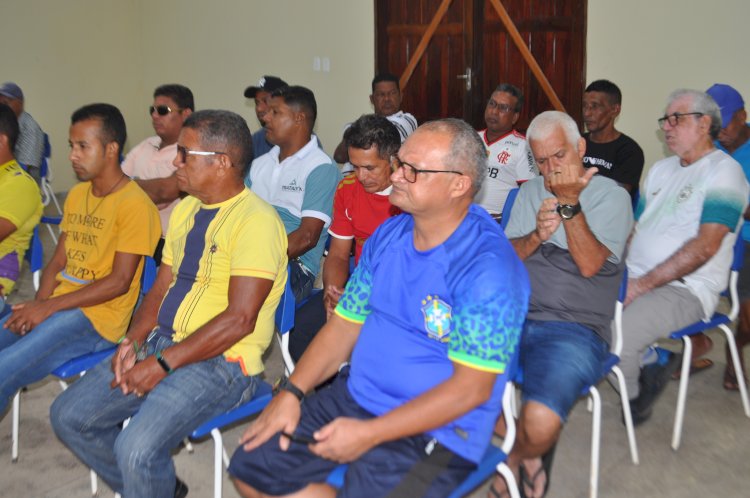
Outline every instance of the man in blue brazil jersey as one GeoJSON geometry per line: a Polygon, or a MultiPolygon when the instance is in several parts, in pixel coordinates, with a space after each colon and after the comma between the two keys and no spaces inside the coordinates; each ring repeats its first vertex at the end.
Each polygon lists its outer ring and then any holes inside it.
{"type": "Polygon", "coordinates": [[[477,134],[463,121],[448,119],[425,124],[409,137],[391,161],[393,166],[391,202],[406,213],[386,221],[367,241],[360,260],[333,315],[308,348],[290,378],[282,380],[273,401],[246,432],[228,470],[242,496],[253,496],[321,493],[332,496],[335,491],[324,484],[327,474],[341,462],[350,463],[340,496],[445,496],[473,470],[490,442],[510,364],[516,353],[530,290],[525,270],[498,226],[482,208],[471,204],[486,172],[486,152],[477,134]],[[333,385],[301,401],[307,392],[334,373],[351,356],[351,369],[339,375],[333,385]],[[309,444],[298,442],[304,436],[314,440],[309,444]]]}

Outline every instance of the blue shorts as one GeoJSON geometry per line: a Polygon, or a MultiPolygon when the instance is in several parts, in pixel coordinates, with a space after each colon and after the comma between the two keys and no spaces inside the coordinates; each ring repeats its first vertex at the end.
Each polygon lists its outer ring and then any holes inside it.
{"type": "MultiPolygon", "coordinates": [[[[246,483],[255,489],[270,495],[287,495],[302,489],[311,483],[326,482],[327,475],[340,464],[319,457],[311,452],[306,445],[292,442],[286,453],[279,448],[279,435],[277,435],[250,453],[244,451],[241,446],[235,451],[228,470],[230,475],[246,483]]],[[[430,463],[425,450],[431,439],[426,434],[397,440],[374,447],[348,466],[343,486],[338,493],[338,497],[375,497],[387,495],[411,473],[424,471],[424,462],[430,463]]],[[[358,405],[351,396],[347,387],[348,372],[341,372],[330,386],[307,398],[303,404],[300,422],[295,433],[308,436],[337,417],[347,417],[366,420],[374,416],[358,405]]],[[[446,496],[454,489],[476,468],[475,464],[455,454],[438,444],[432,451],[431,456],[442,453],[442,458],[437,458],[443,467],[428,472],[432,477],[418,493],[412,490],[394,493],[398,496],[446,496]]]]}
{"type": "Polygon", "coordinates": [[[608,355],[608,347],[605,341],[591,329],[577,323],[565,322],[527,320],[524,325],[521,339],[520,354],[520,366],[523,373],[522,390],[523,402],[536,401],[554,411],[564,423],[572,407],[581,395],[584,388],[597,383],[602,375],[603,364],[608,355]]]}

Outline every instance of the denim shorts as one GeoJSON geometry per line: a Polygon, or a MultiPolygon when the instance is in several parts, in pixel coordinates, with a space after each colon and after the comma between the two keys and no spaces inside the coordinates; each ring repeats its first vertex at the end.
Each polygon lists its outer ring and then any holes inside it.
{"type": "Polygon", "coordinates": [[[524,325],[521,341],[520,354],[520,366],[522,373],[522,396],[524,402],[535,401],[545,405],[559,416],[562,422],[567,421],[567,416],[575,402],[581,395],[584,388],[597,383],[602,375],[603,364],[608,355],[608,347],[605,341],[591,329],[578,323],[570,322],[542,321],[527,320],[524,325]]]}

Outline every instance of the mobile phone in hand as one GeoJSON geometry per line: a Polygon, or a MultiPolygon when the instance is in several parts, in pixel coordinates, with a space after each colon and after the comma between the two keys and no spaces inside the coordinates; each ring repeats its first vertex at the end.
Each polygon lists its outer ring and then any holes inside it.
{"type": "Polygon", "coordinates": [[[308,436],[299,434],[295,434],[282,431],[281,435],[287,438],[291,441],[296,443],[308,445],[309,444],[316,444],[318,441],[311,436],[308,436]]]}

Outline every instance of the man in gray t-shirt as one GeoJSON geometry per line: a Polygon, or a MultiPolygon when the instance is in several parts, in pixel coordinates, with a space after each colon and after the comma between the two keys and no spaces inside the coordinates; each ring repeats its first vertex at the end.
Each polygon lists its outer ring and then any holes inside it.
{"type": "MultiPolygon", "coordinates": [[[[629,194],[610,179],[595,175],[596,168],[584,169],[582,159],[585,153],[585,142],[572,118],[562,112],[548,111],[537,116],[527,129],[527,139],[542,176],[530,180],[522,185],[512,211],[506,234],[526,266],[531,284],[531,297],[520,349],[520,366],[523,372],[523,405],[520,415],[516,442],[508,460],[508,466],[524,475],[525,496],[542,496],[547,487],[553,451],[566,417],[584,387],[598,382],[609,349],[610,327],[624,267],[623,254],[633,221],[629,194]]],[[[499,478],[493,485],[499,492],[504,484],[499,478]]]]}

